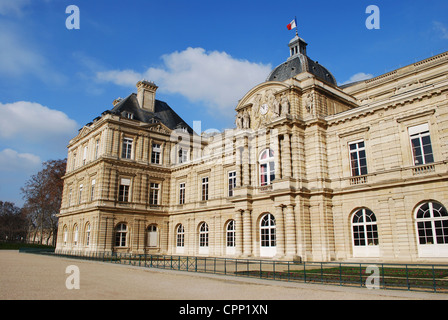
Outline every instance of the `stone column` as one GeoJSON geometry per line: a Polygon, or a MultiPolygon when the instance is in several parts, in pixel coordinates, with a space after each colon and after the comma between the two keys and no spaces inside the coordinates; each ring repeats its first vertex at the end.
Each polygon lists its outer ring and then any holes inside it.
{"type": "Polygon", "coordinates": [[[281,159],[281,155],[280,140],[278,135],[277,134],[273,134],[275,135],[271,136],[271,141],[274,141],[274,145],[273,147],[274,151],[275,167],[275,179],[281,179],[282,169],[281,159]]]}
{"type": "Polygon", "coordinates": [[[252,249],[251,251],[252,245],[252,237],[251,218],[251,214],[250,210],[246,210],[248,209],[242,211],[243,229],[243,255],[248,257],[252,255],[252,249]]]}
{"type": "Polygon", "coordinates": [[[131,250],[132,253],[134,253],[138,254],[143,253],[145,245],[145,232],[146,232],[144,224],[144,220],[142,220],[138,218],[134,218],[133,222],[132,223],[132,232],[130,235],[130,240],[129,238],[130,243],[129,246],[131,250]]]}
{"type": "Polygon", "coordinates": [[[285,254],[285,237],[284,228],[283,207],[284,206],[280,205],[275,207],[275,211],[276,233],[276,257],[279,258],[284,256],[285,254]]]}
{"type": "Polygon", "coordinates": [[[289,133],[285,133],[287,134],[284,134],[284,137],[282,145],[282,178],[289,178],[292,176],[291,161],[291,155],[290,138],[289,133]]]}
{"type": "Polygon", "coordinates": [[[242,180],[241,159],[241,152],[240,148],[236,148],[236,187],[238,187],[242,186],[242,180]]]}
{"type": "Polygon", "coordinates": [[[248,142],[248,138],[246,137],[244,141],[243,158],[242,157],[243,169],[243,175],[242,180],[243,186],[248,186],[250,183],[249,161],[249,153],[248,142]]]}
{"type": "Polygon", "coordinates": [[[104,139],[102,134],[103,153],[104,156],[104,154],[108,156],[112,155],[113,143],[114,130],[112,128],[108,128],[103,131],[104,133],[104,139]]]}
{"type": "Polygon", "coordinates": [[[242,255],[243,243],[243,227],[242,212],[238,209],[235,213],[235,221],[236,237],[235,242],[236,247],[235,248],[235,252],[236,256],[240,256],[242,255]]]}
{"type": "Polygon", "coordinates": [[[292,168],[292,175],[295,179],[299,178],[299,160],[298,135],[297,130],[296,130],[292,133],[291,142],[291,148],[292,168]]]}
{"type": "Polygon", "coordinates": [[[286,255],[291,258],[293,258],[297,255],[296,244],[296,228],[294,212],[294,206],[289,204],[286,208],[285,223],[286,251],[286,255]]]}

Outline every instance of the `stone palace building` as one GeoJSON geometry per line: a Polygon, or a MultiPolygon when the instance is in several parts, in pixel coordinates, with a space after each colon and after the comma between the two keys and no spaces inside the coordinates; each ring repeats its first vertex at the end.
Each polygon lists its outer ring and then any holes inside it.
{"type": "Polygon", "coordinates": [[[216,134],[199,133],[185,123],[168,104],[156,99],[157,85],[145,80],[137,82],[137,93],[115,100],[112,108],[83,127],[68,144],[68,160],[59,225],[56,252],[119,252],[228,257],[239,257],[312,261],[357,260],[431,262],[448,262],[448,72],[448,51],[368,80],[339,86],[330,71],[306,55],[307,44],[297,35],[289,44],[290,57],[269,74],[266,81],[251,89],[237,104],[235,127],[216,134]]]}

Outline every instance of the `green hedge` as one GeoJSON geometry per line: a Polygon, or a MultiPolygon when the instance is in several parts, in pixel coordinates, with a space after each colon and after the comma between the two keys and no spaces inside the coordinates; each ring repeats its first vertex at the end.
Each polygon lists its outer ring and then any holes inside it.
{"type": "Polygon", "coordinates": [[[18,250],[22,248],[42,249],[55,249],[53,248],[55,247],[46,245],[38,244],[19,243],[7,242],[0,242],[0,250],[18,250]]]}

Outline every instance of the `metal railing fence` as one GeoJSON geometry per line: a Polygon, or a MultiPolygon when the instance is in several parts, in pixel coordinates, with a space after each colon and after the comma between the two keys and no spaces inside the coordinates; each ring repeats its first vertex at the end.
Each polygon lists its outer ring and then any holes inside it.
{"type": "Polygon", "coordinates": [[[448,265],[436,264],[406,264],[339,262],[303,262],[289,261],[244,259],[213,257],[148,254],[138,254],[107,252],[88,252],[70,251],[48,252],[36,250],[25,250],[22,252],[31,252],[78,259],[90,260],[143,267],[216,274],[241,277],[247,277],[283,281],[364,287],[371,289],[389,289],[423,291],[428,291],[440,293],[448,293],[448,265]]]}

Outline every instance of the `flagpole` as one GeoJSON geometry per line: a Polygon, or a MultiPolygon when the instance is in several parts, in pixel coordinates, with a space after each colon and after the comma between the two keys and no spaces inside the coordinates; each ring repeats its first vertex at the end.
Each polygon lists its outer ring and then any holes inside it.
{"type": "Polygon", "coordinates": [[[296,29],[296,36],[298,36],[298,25],[296,16],[295,15],[296,29]]]}

